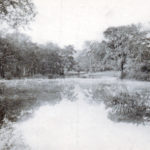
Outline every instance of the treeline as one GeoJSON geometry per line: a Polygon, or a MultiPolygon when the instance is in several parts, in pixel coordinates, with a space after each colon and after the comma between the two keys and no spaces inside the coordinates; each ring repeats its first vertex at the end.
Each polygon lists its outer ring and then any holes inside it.
{"type": "Polygon", "coordinates": [[[132,25],[128,25],[130,26],[111,27],[104,31],[104,35],[105,39],[101,42],[97,41],[89,41],[85,42],[84,48],[80,54],[74,60],[74,56],[76,52],[72,45],[65,46],[64,48],[61,48],[56,44],[50,42],[44,45],[40,45],[32,42],[29,37],[23,34],[18,33],[14,33],[5,35],[1,33],[0,40],[0,76],[3,78],[14,78],[29,77],[34,76],[38,74],[51,77],[56,76],[64,75],[65,72],[73,70],[80,72],[81,71],[92,72],[113,70],[114,71],[121,71],[121,78],[130,78],[146,80],[150,80],[150,32],[142,30],[141,26],[132,25]]]}
{"type": "Polygon", "coordinates": [[[14,34],[5,35],[1,34],[0,39],[0,76],[3,78],[12,79],[10,78],[30,77],[38,74],[43,75],[49,75],[47,76],[52,77],[55,75],[64,75],[64,71],[72,70],[75,64],[74,56],[75,50],[73,46],[69,45],[63,48],[61,48],[57,45],[53,43],[49,43],[44,45],[39,45],[35,43],[32,42],[29,37],[28,37],[23,34],[17,33],[12,33],[14,34]]]}
{"type": "Polygon", "coordinates": [[[149,36],[150,32],[142,30],[142,28],[138,25],[130,25],[128,26],[110,27],[103,33],[105,38],[106,39],[100,42],[98,41],[89,41],[85,42],[85,47],[84,49],[80,54],[77,59],[79,63],[80,70],[86,71],[90,71],[94,72],[99,71],[113,70],[117,71],[121,71],[121,78],[130,78],[146,80],[150,80],[150,40],[149,36]]]}

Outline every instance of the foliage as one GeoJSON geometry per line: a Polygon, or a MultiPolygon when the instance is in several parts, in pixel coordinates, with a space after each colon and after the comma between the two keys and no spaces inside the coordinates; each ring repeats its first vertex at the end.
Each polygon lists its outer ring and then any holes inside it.
{"type": "Polygon", "coordinates": [[[31,41],[29,37],[23,35],[24,34],[15,34],[15,36],[19,38],[15,38],[14,39],[14,34],[5,36],[7,37],[0,37],[0,76],[3,78],[10,79],[16,77],[18,78],[23,77],[29,77],[33,76],[37,74],[46,75],[51,74],[52,76],[55,75],[64,75],[64,72],[73,69],[75,64],[74,57],[74,49],[70,49],[72,48],[71,46],[67,46],[63,49],[56,45],[57,44],[49,43],[45,45],[39,45],[32,42],[31,41]]]}
{"type": "Polygon", "coordinates": [[[2,21],[6,21],[8,25],[15,27],[19,27],[21,25],[27,24],[29,22],[34,18],[36,14],[35,7],[32,1],[33,0],[0,0],[0,18],[2,21]]]}
{"type": "Polygon", "coordinates": [[[85,48],[80,54],[77,59],[79,62],[79,64],[83,70],[88,71],[93,71],[91,72],[99,71],[114,70],[121,71],[121,78],[126,78],[124,77],[139,79],[144,79],[149,80],[150,64],[150,39],[148,38],[149,32],[150,31],[143,31],[139,25],[128,25],[130,26],[109,27],[109,28],[105,30],[104,35],[105,39],[101,42],[97,41],[91,41],[85,42],[85,48]],[[135,77],[137,72],[139,77],[135,77]]]}

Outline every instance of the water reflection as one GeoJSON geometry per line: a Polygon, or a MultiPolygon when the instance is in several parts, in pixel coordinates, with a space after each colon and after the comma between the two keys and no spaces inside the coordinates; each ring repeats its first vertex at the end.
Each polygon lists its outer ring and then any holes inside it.
{"type": "Polygon", "coordinates": [[[108,150],[127,150],[131,149],[136,150],[149,150],[149,145],[150,147],[149,141],[150,137],[148,132],[150,131],[150,127],[146,126],[136,126],[132,124],[125,124],[121,123],[117,124],[111,121],[107,117],[107,112],[103,104],[100,105],[96,103],[90,103],[92,100],[92,92],[91,94],[77,84],[73,87],[76,97],[76,101],[71,101],[64,97],[61,102],[53,106],[51,105],[46,105],[42,106],[34,113],[33,117],[26,121],[18,123],[17,126],[18,131],[22,133],[24,140],[25,144],[29,146],[33,150],[47,150],[51,149],[60,150],[58,149],[65,150],[84,150],[82,149],[90,150],[92,149],[97,150],[101,149],[108,150]]]}
{"type": "Polygon", "coordinates": [[[34,109],[39,107],[47,103],[53,105],[58,103],[64,98],[65,98],[72,101],[75,100],[76,96],[76,94],[74,92],[74,85],[67,83],[63,82],[51,81],[45,82],[41,81],[37,86],[37,82],[32,81],[34,82],[29,81],[26,83],[20,83],[21,81],[18,83],[13,87],[6,87],[5,89],[5,93],[1,96],[0,105],[0,124],[2,124],[4,119],[5,118],[13,122],[15,122],[19,119],[21,118],[21,119],[28,116],[32,113],[34,109]]]}
{"type": "MultiPolygon", "coordinates": [[[[15,150],[29,150],[27,149],[36,150],[47,150],[51,149],[60,150],[84,150],[82,149],[90,150],[92,149],[97,150],[101,149],[108,150],[110,149],[115,150],[117,149],[122,150],[129,150],[130,148],[134,150],[143,150],[143,145],[145,150],[149,149],[150,136],[147,134],[150,130],[149,126],[136,126],[132,124],[120,123],[112,122],[110,119],[119,121],[118,116],[121,121],[127,121],[130,117],[130,122],[134,122],[134,118],[137,114],[134,112],[121,113],[122,107],[126,112],[126,108],[131,108],[129,103],[125,98],[129,98],[133,103],[135,98],[141,97],[147,94],[147,99],[141,106],[141,103],[136,103],[136,109],[142,110],[143,106],[147,106],[149,98],[149,90],[150,85],[144,86],[135,82],[135,87],[131,86],[133,83],[127,82],[123,83],[122,81],[110,80],[78,79],[65,79],[63,80],[36,80],[16,81],[14,84],[10,82],[5,89],[5,93],[3,96],[3,101],[0,101],[1,108],[0,111],[4,113],[4,114],[1,120],[3,120],[0,131],[0,149],[15,150]],[[138,91],[140,95],[136,97],[134,94],[138,91]],[[134,114],[133,118],[128,114],[134,114]],[[109,110],[109,119],[107,118],[109,110]],[[107,111],[106,108],[110,108],[107,111]],[[136,144],[136,146],[132,144],[136,144]]],[[[150,113],[146,111],[141,115],[138,121],[144,118],[150,113]]]]}

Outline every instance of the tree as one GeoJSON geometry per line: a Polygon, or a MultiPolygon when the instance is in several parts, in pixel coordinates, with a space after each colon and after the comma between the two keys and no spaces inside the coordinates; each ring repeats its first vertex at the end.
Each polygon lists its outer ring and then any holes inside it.
{"type": "Polygon", "coordinates": [[[62,49],[60,51],[60,55],[62,56],[64,68],[66,71],[70,71],[73,70],[75,64],[74,55],[76,52],[73,46],[71,45],[67,45],[69,46],[66,46],[62,49]]]}
{"type": "Polygon", "coordinates": [[[79,61],[79,66],[85,71],[93,71],[91,72],[99,71],[112,70],[116,68],[116,64],[113,64],[112,56],[110,55],[110,51],[108,49],[107,42],[105,41],[100,42],[98,41],[86,41],[84,45],[84,49],[79,55],[77,58],[78,63],[79,61]]]}
{"type": "Polygon", "coordinates": [[[137,25],[130,25],[128,26],[110,27],[104,32],[105,40],[101,41],[102,42],[96,41],[86,41],[84,50],[81,52],[77,58],[79,65],[82,70],[87,71],[91,70],[92,72],[95,71],[115,70],[116,71],[120,70],[121,72],[121,78],[125,77],[137,78],[139,79],[142,78],[142,72],[148,73],[144,75],[146,78],[150,78],[147,75],[150,70],[150,38],[148,38],[149,31],[145,31],[141,29],[141,26],[137,25]],[[138,73],[138,77],[137,76],[138,73]]]}
{"type": "Polygon", "coordinates": [[[4,78],[15,74],[17,61],[16,53],[15,49],[15,45],[8,43],[10,42],[6,40],[8,39],[0,38],[0,69],[1,77],[3,77],[4,78]]]}
{"type": "Polygon", "coordinates": [[[89,57],[87,52],[85,48],[84,50],[81,51],[78,55],[75,60],[76,60],[77,63],[78,61],[78,66],[80,69],[80,71],[87,71],[85,72],[89,71],[90,67],[88,66],[90,66],[89,57]]]}
{"type": "Polygon", "coordinates": [[[20,25],[24,25],[28,23],[34,18],[36,14],[35,7],[32,1],[33,0],[0,0],[0,18],[2,21],[6,21],[10,26],[15,27],[19,27],[20,25]]]}
{"type": "MultiPolygon", "coordinates": [[[[141,58],[144,49],[145,49],[142,44],[144,42],[142,41],[146,39],[147,32],[143,31],[141,31],[139,26],[131,25],[132,26],[128,26],[112,27],[107,29],[104,33],[105,38],[109,39],[108,40],[107,42],[110,53],[114,58],[114,60],[120,63],[121,77],[122,79],[124,74],[125,65],[130,65],[132,60],[132,62],[141,63],[142,61],[142,56],[141,58]],[[128,62],[129,60],[130,64],[128,62]]],[[[131,66],[127,66],[128,69],[131,66]]],[[[134,66],[131,67],[134,68],[134,66]]]]}
{"type": "Polygon", "coordinates": [[[58,76],[59,75],[63,75],[64,73],[65,68],[69,69],[73,69],[73,67],[75,63],[73,55],[74,53],[74,49],[71,45],[62,50],[58,45],[50,42],[48,44],[44,45],[39,45],[35,43],[33,43],[29,37],[24,35],[24,34],[15,33],[4,36],[0,36],[0,76],[3,78],[7,78],[9,74],[10,78],[17,77],[22,77],[26,76],[27,77],[37,75],[35,74],[49,75],[53,77],[54,75],[58,76]]]}

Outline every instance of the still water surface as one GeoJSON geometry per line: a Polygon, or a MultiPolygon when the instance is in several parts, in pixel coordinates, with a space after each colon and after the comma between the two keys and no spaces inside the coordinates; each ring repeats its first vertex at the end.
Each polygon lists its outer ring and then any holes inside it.
{"type": "Polygon", "coordinates": [[[150,150],[150,125],[138,125],[130,123],[119,123],[111,121],[107,116],[108,114],[108,110],[106,110],[104,105],[101,101],[100,95],[96,92],[100,85],[117,85],[124,84],[130,91],[138,89],[142,87],[146,88],[150,88],[150,85],[147,83],[132,81],[121,81],[114,78],[104,78],[100,79],[72,79],[44,80],[17,80],[11,81],[6,84],[10,87],[18,87],[24,89],[29,89],[32,94],[36,95],[39,101],[38,105],[30,110],[30,115],[13,123],[6,120],[5,123],[0,132],[0,150],[10,149],[11,150],[150,150]]]}

